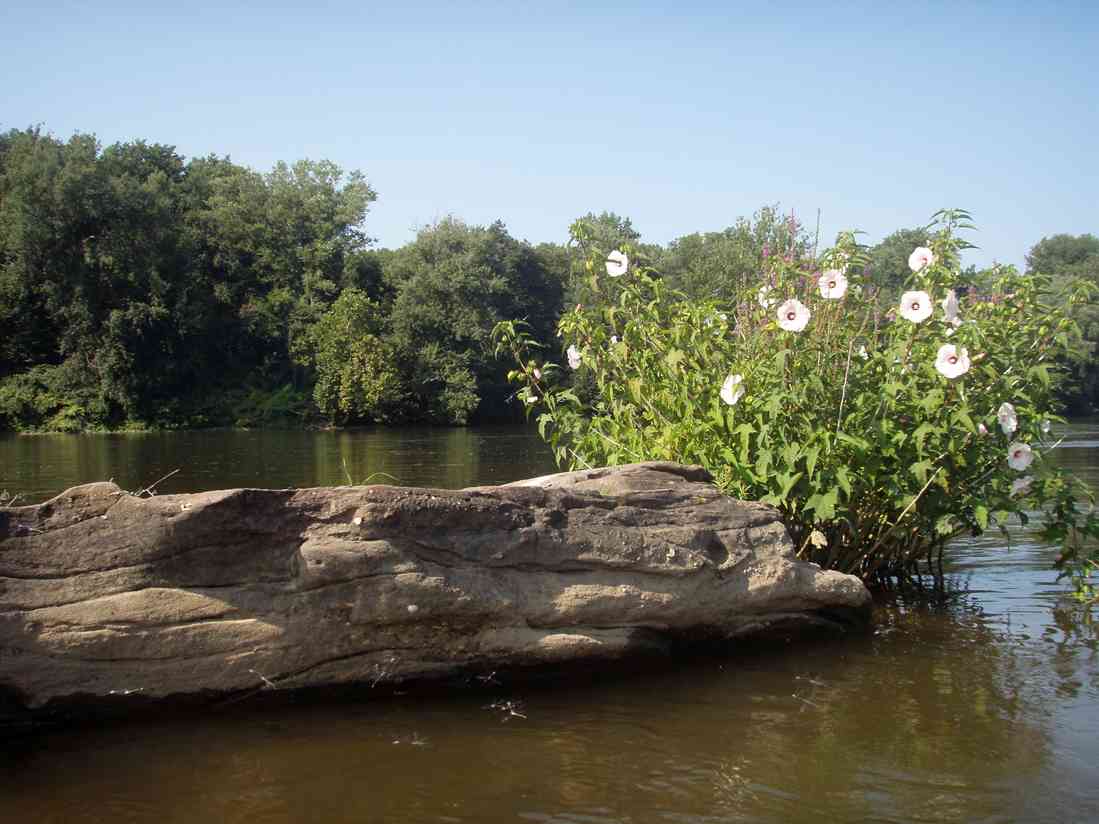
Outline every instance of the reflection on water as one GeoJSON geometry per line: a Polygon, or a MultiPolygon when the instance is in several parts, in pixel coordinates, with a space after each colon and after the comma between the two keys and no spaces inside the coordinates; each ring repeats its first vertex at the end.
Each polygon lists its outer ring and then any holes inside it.
{"type": "Polygon", "coordinates": [[[77,484],[112,479],[124,489],[138,491],[175,471],[155,488],[157,492],[168,493],[243,487],[279,488],[374,483],[451,488],[500,483],[554,471],[551,453],[530,428],[514,427],[369,429],[320,432],[286,431],[231,431],[21,436],[0,436],[0,489],[19,494],[24,502],[41,501],[77,484]]]}
{"type": "MultiPolygon", "coordinates": [[[[1049,567],[1053,552],[1017,531],[1010,551],[993,535],[955,545],[950,554],[950,595],[935,603],[900,597],[878,605],[875,631],[855,638],[681,661],[660,671],[606,676],[544,688],[513,685],[467,687],[446,698],[371,698],[325,706],[295,706],[261,714],[244,702],[196,718],[53,733],[20,744],[0,760],[0,806],[5,821],[218,822],[552,822],[937,821],[1099,821],[1099,627],[1068,598],[1049,567]]],[[[344,447],[333,432],[330,447],[312,450],[316,472],[340,473],[344,455],[356,471],[412,471],[394,455],[379,457],[353,435],[344,447]]],[[[1060,457],[1097,484],[1099,447],[1072,447],[1060,457]]],[[[445,466],[452,454],[444,444],[432,444],[425,460],[458,486],[482,481],[445,466]]],[[[494,447],[464,446],[479,451],[479,473],[500,460],[494,447]]],[[[525,448],[513,441],[501,451],[512,456],[525,448]]]]}

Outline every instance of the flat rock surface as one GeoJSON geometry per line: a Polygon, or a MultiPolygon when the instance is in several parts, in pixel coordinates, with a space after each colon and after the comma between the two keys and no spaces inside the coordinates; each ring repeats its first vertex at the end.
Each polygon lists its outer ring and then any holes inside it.
{"type": "Polygon", "coordinates": [[[591,658],[608,659],[687,637],[734,639],[781,627],[841,626],[865,617],[870,597],[858,579],[799,561],[774,508],[721,495],[700,467],[648,463],[547,476],[504,486],[451,490],[373,486],[282,490],[240,489],[141,498],[104,482],[76,487],[43,504],[0,509],[0,692],[25,709],[127,694],[148,698],[415,679],[591,658]]]}

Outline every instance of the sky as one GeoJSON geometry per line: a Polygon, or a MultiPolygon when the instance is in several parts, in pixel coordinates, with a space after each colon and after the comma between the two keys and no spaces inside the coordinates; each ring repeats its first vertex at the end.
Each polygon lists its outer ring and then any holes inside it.
{"type": "Polygon", "coordinates": [[[1027,250],[1045,235],[1099,233],[1099,1],[1057,3],[740,3],[388,2],[239,3],[69,2],[6,0],[0,32],[0,130],[38,125],[59,138],[93,132],[103,145],[136,139],[173,145],[185,158],[215,154],[264,172],[279,160],[325,159],[362,172],[378,194],[363,228],[383,248],[412,241],[417,229],[450,214],[476,225],[501,219],[519,239],[564,242],[570,222],[586,213],[608,210],[630,218],[647,242],[665,243],[690,232],[719,230],[771,203],[793,212],[814,231],[819,210],[823,246],[841,229],[860,229],[871,244],[899,228],[921,226],[941,207],[968,208],[979,228],[966,263],[1023,263],[1027,250]]]}

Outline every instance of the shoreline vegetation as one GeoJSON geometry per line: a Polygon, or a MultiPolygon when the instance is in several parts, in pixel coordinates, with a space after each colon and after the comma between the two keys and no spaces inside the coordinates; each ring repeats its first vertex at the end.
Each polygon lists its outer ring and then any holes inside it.
{"type": "MultiPolygon", "coordinates": [[[[523,319],[539,344],[554,349],[558,324],[576,304],[595,307],[587,264],[590,251],[634,247],[669,289],[696,300],[727,300],[745,283],[760,281],[769,249],[809,259],[819,252],[806,226],[769,205],[719,231],[688,234],[663,246],[645,243],[629,219],[609,212],[585,215],[585,240],[534,244],[511,237],[503,222],[473,227],[452,216],[422,228],[415,240],[398,249],[377,249],[369,237],[368,210],[378,196],[360,171],[347,173],[330,162],[303,160],[261,173],[214,155],[186,160],[170,146],[136,141],[102,147],[93,135],[77,134],[65,141],[34,127],[0,133],[0,432],[146,431],[221,428],[319,428],[369,424],[459,425],[520,420],[524,410],[506,376],[513,364],[495,355],[490,334],[498,322],[523,319]]],[[[1072,308],[1083,334],[1060,365],[1071,380],[1061,382],[1058,399],[1071,414],[1085,414],[1099,402],[1099,311],[1093,300],[1072,308]]],[[[1072,276],[1099,283],[1099,237],[1059,235],[1039,240],[1028,255],[1028,272],[1051,275],[1054,299],[1064,301],[1072,276]]],[[[886,300],[898,297],[908,276],[908,254],[929,242],[929,227],[900,229],[863,253],[859,275],[886,300]]],[[[957,271],[957,288],[980,293],[986,274],[971,267],[957,271]]],[[[577,393],[590,398],[593,388],[578,375],[577,393]]]]}
{"type": "Polygon", "coordinates": [[[846,231],[826,250],[795,216],[768,205],[721,231],[686,235],[664,246],[645,243],[628,218],[606,212],[577,219],[565,244],[517,241],[500,220],[484,228],[448,216],[399,249],[373,249],[366,214],[377,196],[361,171],[346,172],[328,161],[301,160],[260,173],[216,156],[185,160],[170,146],[137,141],[102,147],[91,134],[63,141],[34,128],[0,136],[0,430],[64,432],[367,424],[469,424],[535,418],[562,469],[661,460],[704,465],[729,494],[778,506],[803,558],[873,581],[910,581],[941,567],[942,547],[955,534],[979,533],[1042,510],[1045,538],[1063,548],[1056,564],[1092,602],[1099,522],[1084,485],[1046,460],[1052,423],[1095,407],[1099,391],[1099,237],[1059,235],[1040,239],[1027,255],[1027,268],[962,266],[973,219],[962,209],[942,210],[924,227],[900,229],[870,248],[846,231]]]}
{"type": "Polygon", "coordinates": [[[1091,488],[1047,456],[1058,444],[1052,425],[1063,421],[1058,394],[1071,376],[1069,357],[1083,341],[1074,311],[1094,300],[1095,284],[1081,278],[1070,282],[1061,301],[1055,279],[996,264],[980,273],[963,270],[960,257],[976,227],[964,209],[943,209],[931,217],[924,244],[909,249],[901,295],[873,281],[867,250],[851,231],[840,233],[834,247],[822,251],[801,249],[792,217],[785,244],[765,247],[759,274],[729,284],[730,293],[700,299],[673,288],[644,249],[628,243],[607,251],[585,219],[572,225],[573,243],[587,252],[588,294],[557,325],[566,362],[555,359],[522,321],[502,321],[493,332],[498,354],[510,354],[514,367],[508,376],[559,464],[576,470],[656,459],[697,465],[708,469],[720,489],[741,500],[758,500],[778,508],[801,558],[882,586],[917,586],[925,573],[941,585],[944,547],[952,538],[1040,518],[1042,539],[1061,546],[1055,565],[1075,582],[1079,599],[1094,604],[1097,592],[1090,582],[1099,568],[1099,520],[1091,488]]]}

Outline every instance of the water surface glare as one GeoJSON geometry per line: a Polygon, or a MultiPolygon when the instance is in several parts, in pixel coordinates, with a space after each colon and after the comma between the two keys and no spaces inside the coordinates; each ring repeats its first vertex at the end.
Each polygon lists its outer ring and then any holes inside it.
{"type": "MultiPolygon", "coordinates": [[[[242,702],[205,715],[52,732],[0,747],[0,822],[271,822],[532,822],[554,824],[873,821],[878,822],[1055,822],[1099,820],[1099,625],[1072,603],[1048,566],[1054,552],[1016,529],[1010,550],[998,534],[955,543],[950,552],[951,597],[939,604],[900,599],[878,604],[875,631],[860,637],[695,658],[654,671],[623,673],[558,686],[473,685],[450,696],[363,698],[259,712],[242,702]]],[[[187,470],[165,482],[162,492],[221,487],[329,484],[384,471],[407,483],[453,486],[500,482],[551,471],[550,457],[528,430],[502,429],[323,433],[210,433],[0,439],[0,487],[42,500],[73,483],[112,477],[135,490],[186,462],[187,470]]],[[[1058,458],[1099,486],[1099,425],[1071,425],[1058,458]]]]}

